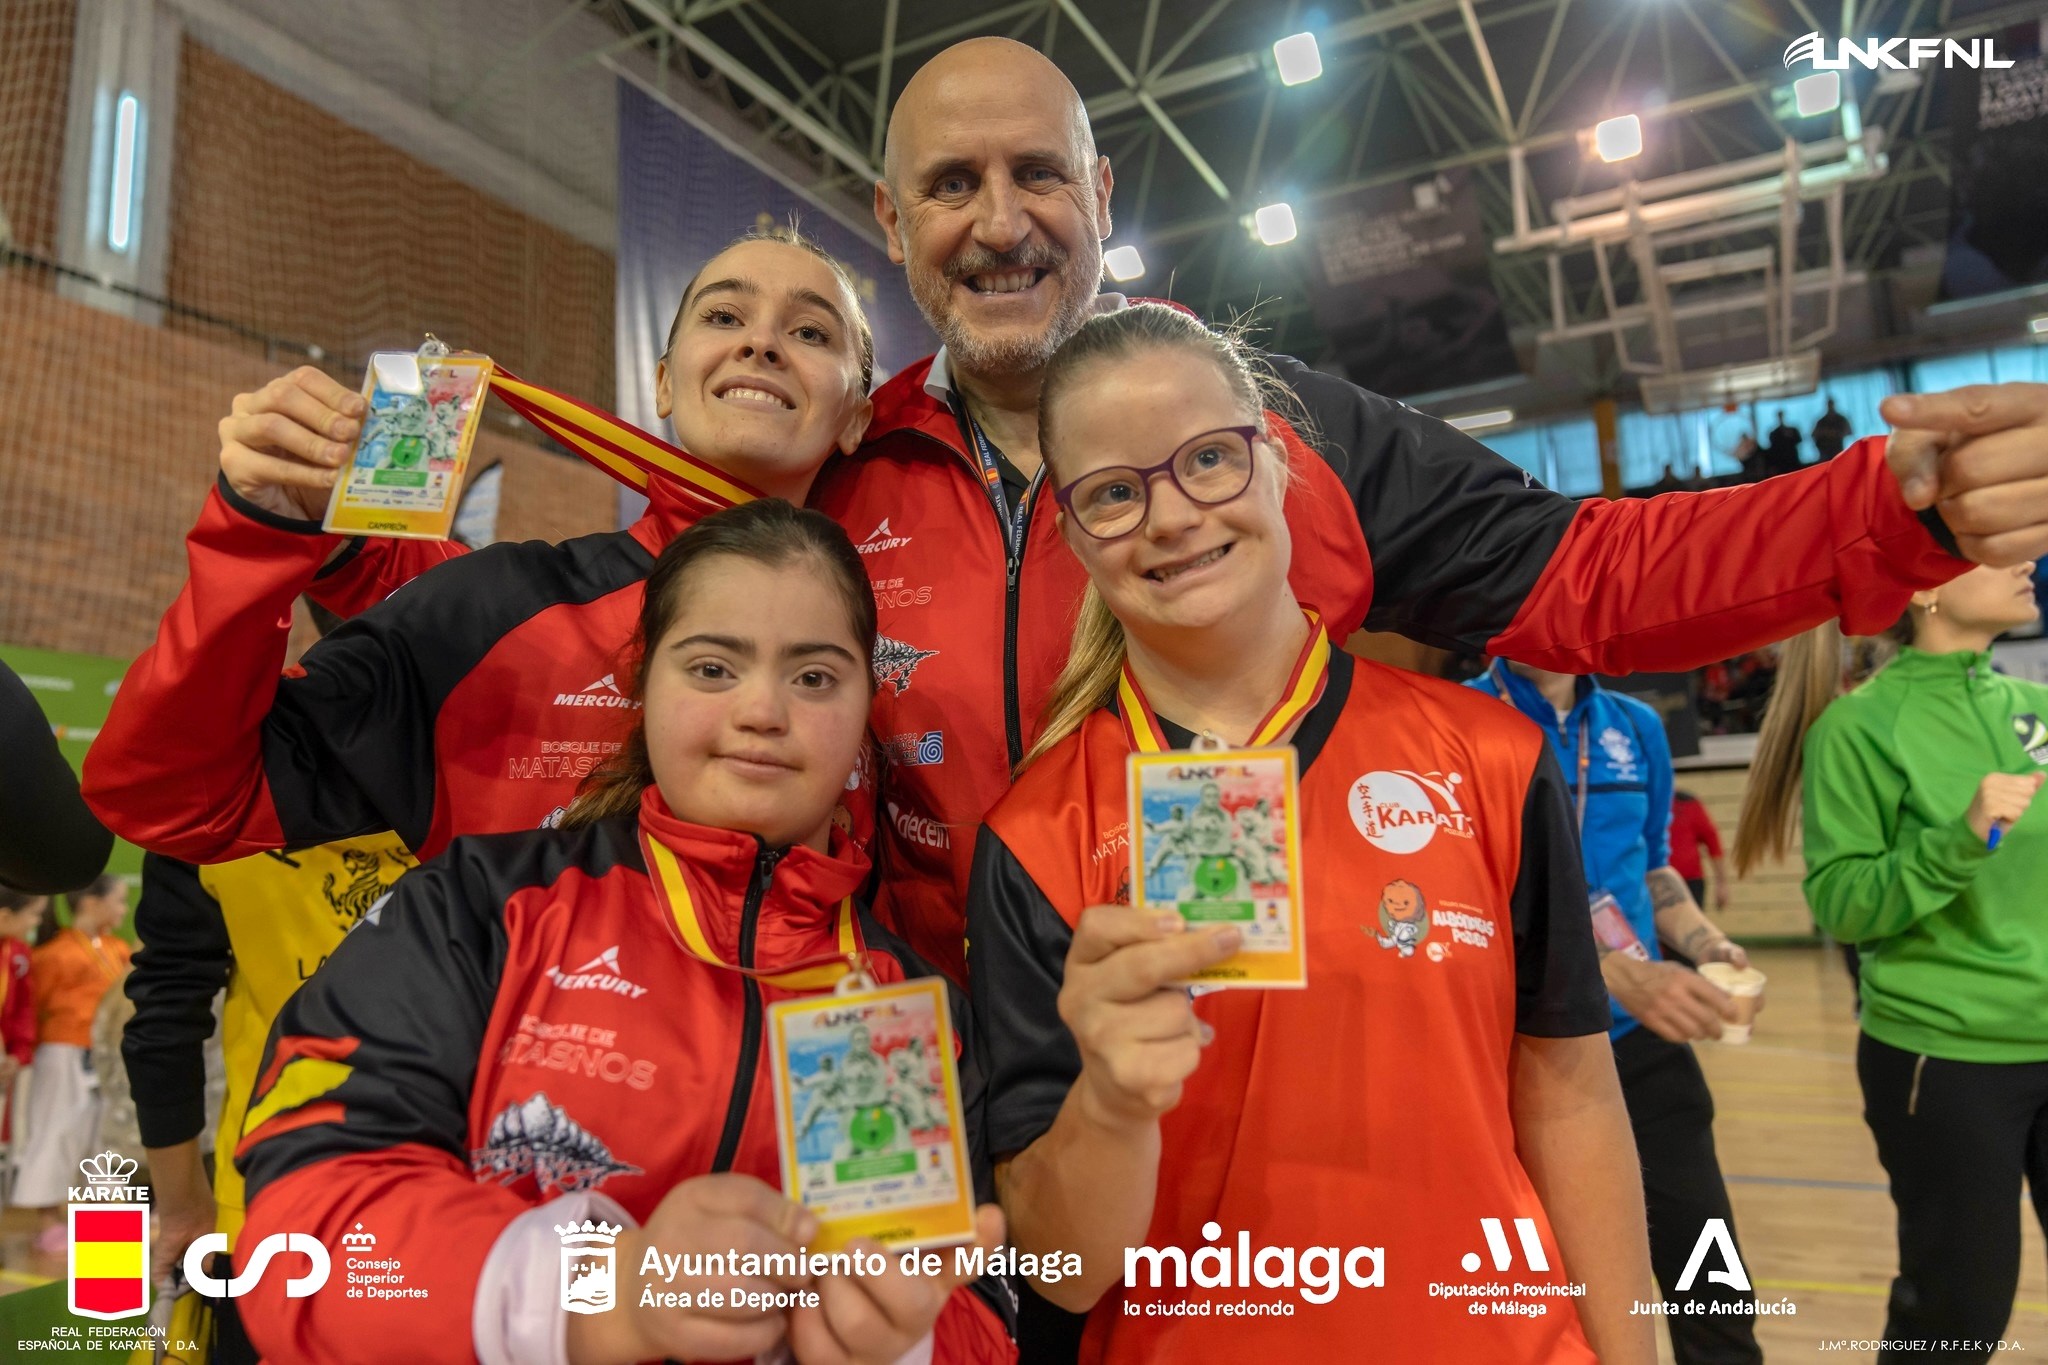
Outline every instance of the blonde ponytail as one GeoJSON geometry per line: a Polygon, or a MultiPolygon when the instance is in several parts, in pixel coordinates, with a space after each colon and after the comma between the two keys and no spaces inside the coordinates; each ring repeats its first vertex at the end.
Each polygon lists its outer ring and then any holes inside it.
{"type": "Polygon", "coordinates": [[[1845,677],[1861,679],[1874,673],[1914,639],[1915,619],[1911,607],[1881,636],[1849,639],[1847,653],[1838,622],[1832,620],[1785,642],[1760,732],[1732,851],[1737,876],[1744,876],[1765,861],[1785,858],[1802,809],[1803,745],[1807,732],[1842,689],[1845,677]]]}
{"type": "Polygon", "coordinates": [[[1733,856],[1737,876],[1745,876],[1764,861],[1781,859],[1788,853],[1802,804],[1803,741],[1808,730],[1840,692],[1843,668],[1843,638],[1837,621],[1830,620],[1782,644],[1777,671],[1761,728],[1734,841],[1733,856]]]}
{"type": "Polygon", "coordinates": [[[1126,658],[1126,640],[1122,624],[1113,616],[1092,582],[1084,590],[1069,656],[1056,682],[1045,708],[1042,732],[1016,770],[1020,773],[1080,727],[1089,714],[1105,705],[1113,693],[1126,658]]]}

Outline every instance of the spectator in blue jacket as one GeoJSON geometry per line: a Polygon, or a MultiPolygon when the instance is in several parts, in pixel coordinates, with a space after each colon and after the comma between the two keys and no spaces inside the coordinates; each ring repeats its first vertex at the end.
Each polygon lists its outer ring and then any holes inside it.
{"type": "Polygon", "coordinates": [[[1674,780],[1669,746],[1659,714],[1640,700],[1600,687],[1596,680],[1495,661],[1468,685],[1512,704],[1545,732],[1565,772],[1575,803],[1595,934],[1612,1006],[1611,1040],[1642,1168],[1654,1271],[1666,1300],[1723,1300],[1723,1305],[1667,1318],[1677,1365],[1725,1365],[1763,1360],[1753,1332],[1753,1295],[1744,1272],[1734,1284],[1711,1278],[1705,1271],[1734,1269],[1710,1249],[1700,1264],[1692,1263],[1716,1219],[1734,1247],[1733,1215],[1713,1143],[1713,1100],[1690,1042],[1719,1037],[1723,1020],[1735,1017],[1731,997],[1689,967],[1665,958],[1664,944],[1694,964],[1718,960],[1747,967],[1745,953],[1705,917],[1669,858],[1668,830],[1674,780]]]}

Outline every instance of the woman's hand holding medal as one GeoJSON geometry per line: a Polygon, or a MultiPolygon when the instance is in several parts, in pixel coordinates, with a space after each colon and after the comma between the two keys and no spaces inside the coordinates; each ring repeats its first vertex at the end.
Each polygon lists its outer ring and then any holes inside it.
{"type": "MultiPolygon", "coordinates": [[[[570,1315],[567,1346],[572,1365],[601,1365],[657,1359],[746,1359],[769,1350],[784,1339],[792,1316],[787,1309],[749,1306],[743,1295],[769,1295],[812,1288],[811,1276],[799,1275],[748,1279],[725,1276],[710,1278],[679,1275],[658,1287],[663,1294],[687,1295],[692,1306],[642,1306],[637,1295],[622,1295],[615,1312],[570,1315]],[[706,1289],[725,1291],[723,1306],[702,1306],[706,1289]]],[[[643,1227],[622,1232],[617,1241],[616,1262],[627,1284],[649,1246],[669,1255],[796,1255],[817,1231],[816,1217],[761,1180],[732,1172],[685,1179],[668,1192],[643,1227]]]]}
{"type": "MultiPolygon", "coordinates": [[[[906,1275],[901,1268],[901,1253],[890,1252],[871,1239],[861,1238],[849,1244],[847,1250],[885,1257],[887,1269],[881,1276],[823,1275],[814,1284],[822,1302],[816,1308],[800,1307],[789,1312],[789,1348],[799,1365],[888,1365],[902,1358],[931,1330],[952,1292],[975,1276],[953,1273],[960,1264],[948,1248],[941,1252],[946,1266],[938,1275],[906,1275]]],[[[990,1252],[1001,1244],[1006,1224],[999,1206],[988,1204],[978,1208],[975,1245],[990,1252]]]]}
{"type": "Polygon", "coordinates": [[[1179,915],[1147,913],[1125,905],[1097,905],[1082,913],[1067,958],[1058,1011],[1077,1042],[1084,1066],[1074,1088],[1083,1113],[1101,1127],[1114,1129],[1152,1123],[1179,1103],[1183,1083],[1194,1071],[1212,1031],[1195,1016],[1187,989],[1171,984],[1230,957],[1240,946],[1241,936],[1235,928],[1190,930],[1179,915]]]}
{"type": "Polygon", "coordinates": [[[236,395],[230,414],[219,422],[221,472],[234,492],[245,500],[278,516],[318,521],[324,516],[339,467],[348,457],[367,409],[363,397],[309,364],[273,380],[254,392],[236,395]]]}

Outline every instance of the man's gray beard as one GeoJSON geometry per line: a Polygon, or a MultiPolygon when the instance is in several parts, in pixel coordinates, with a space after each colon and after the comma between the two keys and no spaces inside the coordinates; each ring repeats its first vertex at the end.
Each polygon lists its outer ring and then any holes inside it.
{"type": "Polygon", "coordinates": [[[1075,334],[1094,312],[1094,295],[1062,298],[1044,332],[1034,336],[1010,336],[997,340],[983,340],[949,309],[951,282],[941,274],[911,276],[913,300],[947,349],[952,369],[987,375],[1028,374],[1042,369],[1061,345],[1075,334]]]}

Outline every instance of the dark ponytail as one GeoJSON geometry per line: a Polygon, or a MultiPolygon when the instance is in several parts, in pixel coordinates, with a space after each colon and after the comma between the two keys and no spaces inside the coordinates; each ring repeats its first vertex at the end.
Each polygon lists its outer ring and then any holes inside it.
{"type": "MultiPolygon", "coordinates": [[[[708,561],[724,555],[774,568],[808,560],[842,597],[849,624],[865,660],[872,657],[878,631],[876,606],[865,567],[845,531],[822,513],[796,507],[783,499],[764,498],[710,515],[682,533],[663,550],[646,582],[640,619],[629,649],[631,675],[624,692],[635,700],[644,699],[649,653],[669,631],[681,608],[694,573],[708,561]]],[[[643,792],[655,783],[642,720],[635,724],[620,753],[589,774],[559,823],[571,829],[636,811],[643,792]]]]}

